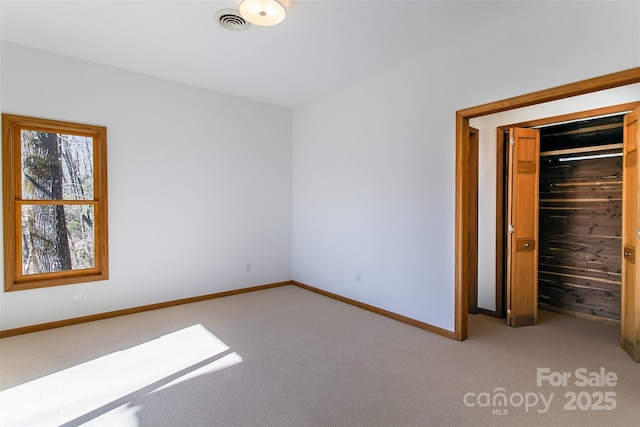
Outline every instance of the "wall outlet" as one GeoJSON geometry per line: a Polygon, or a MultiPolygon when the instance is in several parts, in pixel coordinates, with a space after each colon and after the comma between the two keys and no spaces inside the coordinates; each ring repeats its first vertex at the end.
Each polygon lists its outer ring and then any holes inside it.
{"type": "Polygon", "coordinates": [[[80,292],[74,292],[72,298],[73,305],[74,304],[81,303],[82,301],[82,293],[80,292]]]}
{"type": "Polygon", "coordinates": [[[362,282],[362,275],[361,273],[357,273],[356,276],[356,283],[361,284],[362,282]]]}
{"type": "Polygon", "coordinates": [[[251,262],[246,262],[245,265],[245,272],[251,272],[252,270],[252,266],[251,262]]]}

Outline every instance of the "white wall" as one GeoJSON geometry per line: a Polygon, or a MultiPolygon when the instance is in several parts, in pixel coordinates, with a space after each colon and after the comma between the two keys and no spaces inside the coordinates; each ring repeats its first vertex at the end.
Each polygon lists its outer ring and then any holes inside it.
{"type": "Polygon", "coordinates": [[[291,279],[291,110],[284,109],[7,43],[1,48],[1,112],[107,126],[108,137],[110,279],[105,281],[32,290],[0,293],[0,329],[6,329],[291,279]],[[72,305],[73,291],[82,291],[84,302],[72,305]],[[245,262],[252,262],[253,272],[245,273],[245,262]]]}
{"type": "Polygon", "coordinates": [[[558,116],[564,114],[586,111],[608,106],[617,105],[640,100],[640,84],[635,84],[547,103],[485,116],[470,120],[470,125],[480,130],[479,150],[479,192],[478,215],[480,225],[478,240],[479,251],[478,270],[478,306],[490,310],[495,310],[496,262],[496,173],[496,135],[497,127],[538,119],[558,116]]]}
{"type": "Polygon", "coordinates": [[[640,5],[636,2],[579,2],[542,2],[520,16],[353,85],[317,101],[294,109],[293,120],[293,247],[294,251],[293,276],[295,280],[450,330],[454,324],[455,111],[481,104],[634,67],[640,65],[640,5]],[[363,283],[356,283],[359,273],[363,283]]]}

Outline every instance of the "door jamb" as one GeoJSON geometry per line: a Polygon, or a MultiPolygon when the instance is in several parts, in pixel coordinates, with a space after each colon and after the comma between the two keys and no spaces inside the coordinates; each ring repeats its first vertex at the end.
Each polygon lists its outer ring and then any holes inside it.
{"type": "Polygon", "coordinates": [[[469,193],[470,212],[469,225],[469,251],[470,255],[468,297],[468,313],[475,314],[479,313],[478,304],[478,232],[479,228],[478,219],[479,152],[479,130],[470,127],[469,138],[469,148],[470,152],[469,159],[469,184],[470,188],[469,193]]]}
{"type": "Polygon", "coordinates": [[[640,66],[630,69],[610,74],[535,92],[503,100],[456,111],[456,149],[455,240],[455,293],[454,316],[454,339],[461,341],[467,339],[469,276],[469,271],[471,263],[469,229],[470,218],[478,213],[470,212],[469,158],[470,154],[469,145],[469,120],[473,118],[585,94],[640,82],[640,66]]]}

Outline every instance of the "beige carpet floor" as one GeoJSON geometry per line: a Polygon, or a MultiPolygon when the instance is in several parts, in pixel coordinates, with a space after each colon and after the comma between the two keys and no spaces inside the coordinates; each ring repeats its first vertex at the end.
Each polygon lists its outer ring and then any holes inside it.
{"type": "Polygon", "coordinates": [[[456,426],[511,425],[640,426],[640,366],[619,348],[618,327],[542,311],[539,325],[517,329],[507,328],[502,320],[481,315],[469,316],[469,340],[457,342],[425,331],[292,286],[288,286],[8,338],[0,340],[0,426],[102,425],[107,426],[456,426]]]}

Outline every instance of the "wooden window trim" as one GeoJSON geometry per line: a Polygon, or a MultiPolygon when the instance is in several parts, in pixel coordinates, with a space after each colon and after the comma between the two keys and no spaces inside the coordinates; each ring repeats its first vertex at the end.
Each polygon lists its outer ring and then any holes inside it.
{"type": "Polygon", "coordinates": [[[105,127],[6,114],[2,114],[2,148],[4,259],[4,291],[14,291],[103,280],[108,279],[108,224],[107,183],[107,131],[105,127]],[[93,138],[94,144],[93,158],[94,166],[94,199],[80,201],[67,200],[46,202],[49,204],[94,204],[94,235],[95,265],[93,269],[46,273],[23,276],[16,270],[22,265],[18,229],[20,222],[20,206],[23,202],[18,192],[21,170],[20,152],[18,148],[19,140],[18,131],[23,128],[33,130],[89,136],[93,138]]]}

